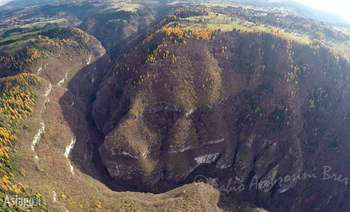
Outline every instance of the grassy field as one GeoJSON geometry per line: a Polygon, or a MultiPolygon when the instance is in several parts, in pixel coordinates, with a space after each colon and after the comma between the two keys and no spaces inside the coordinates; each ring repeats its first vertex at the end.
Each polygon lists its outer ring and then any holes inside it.
{"type": "MultiPolygon", "coordinates": [[[[341,42],[332,40],[327,40],[328,43],[334,46],[333,48],[340,52],[350,61],[350,41],[341,42]]],[[[350,32],[347,31],[343,29],[338,27],[333,27],[336,29],[348,35],[350,35],[350,32]]]]}
{"type": "Polygon", "coordinates": [[[150,4],[158,4],[159,2],[160,1],[152,0],[134,0],[133,2],[137,3],[150,4]]]}
{"type": "Polygon", "coordinates": [[[67,21],[69,21],[65,18],[61,18],[59,19],[52,20],[48,19],[44,19],[39,22],[35,23],[32,23],[33,26],[36,26],[36,24],[44,24],[44,25],[48,23],[59,23],[67,21]]]}
{"type": "Polygon", "coordinates": [[[233,4],[211,4],[205,3],[200,5],[204,5],[208,7],[221,7],[225,8],[229,6],[234,7],[243,7],[241,8],[246,9],[249,10],[247,9],[258,11],[267,11],[266,9],[250,6],[245,5],[233,4]]]}
{"type": "Polygon", "coordinates": [[[274,29],[276,33],[278,30],[278,33],[282,34],[290,38],[303,44],[310,44],[312,42],[312,38],[310,34],[306,34],[302,36],[297,36],[292,33],[288,33],[283,30],[285,29],[278,29],[273,27],[269,28],[262,25],[255,27],[262,31],[267,32],[271,32],[271,29],[274,29]]]}
{"type": "Polygon", "coordinates": [[[24,25],[14,25],[11,27],[6,29],[0,29],[0,33],[1,31],[2,30],[7,30],[12,29],[18,27],[25,28],[40,27],[44,27],[46,24],[51,23],[61,23],[69,20],[65,19],[67,18],[54,19],[50,19],[40,18],[40,21],[38,22],[36,22],[24,25]]]}
{"type": "Polygon", "coordinates": [[[285,30],[281,31],[283,32],[283,34],[303,44],[308,44],[312,43],[312,38],[310,34],[309,34],[302,36],[296,36],[291,33],[287,33],[283,31],[285,30]]]}
{"type": "Polygon", "coordinates": [[[32,39],[22,40],[6,45],[2,46],[0,46],[0,51],[2,51],[9,54],[15,53],[16,51],[20,50],[24,47],[27,42],[31,41],[35,41],[35,39],[34,38],[30,38],[32,39]]]}
{"type": "Polygon", "coordinates": [[[32,35],[37,33],[41,31],[33,31],[35,32],[30,32],[19,34],[13,35],[5,38],[1,40],[0,41],[1,42],[7,41],[10,40],[16,40],[28,35],[32,35]]]}
{"type": "Polygon", "coordinates": [[[286,33],[283,29],[279,29],[272,27],[267,27],[262,25],[258,26],[254,26],[255,24],[251,22],[244,22],[244,24],[239,20],[231,20],[231,17],[223,14],[216,15],[214,12],[210,12],[207,16],[194,16],[186,18],[185,19],[190,21],[197,22],[201,20],[208,20],[207,23],[194,23],[184,27],[191,30],[208,28],[211,29],[220,29],[223,31],[231,31],[235,28],[242,31],[251,32],[256,28],[260,30],[266,32],[270,32],[273,28],[277,33],[277,29],[281,35],[282,34],[294,40],[304,44],[308,44],[312,42],[311,35],[297,36],[292,33],[286,33]]]}
{"type": "Polygon", "coordinates": [[[58,19],[51,21],[48,22],[52,23],[60,23],[68,20],[64,18],[60,18],[62,19],[58,19]]]}
{"type": "MultiPolygon", "coordinates": [[[[195,16],[184,18],[193,22],[188,25],[183,27],[193,31],[197,29],[207,29],[205,28],[214,29],[220,29],[223,31],[231,31],[235,28],[244,32],[251,32],[255,29],[258,29],[264,32],[271,32],[272,28],[276,32],[292,39],[300,43],[304,44],[308,44],[312,43],[313,38],[311,34],[305,34],[302,36],[298,36],[293,33],[285,32],[285,30],[276,28],[271,26],[267,27],[263,25],[257,26],[253,26],[256,24],[249,22],[243,22],[239,20],[231,20],[231,17],[221,14],[217,15],[211,11],[208,15],[204,16],[195,16]]],[[[328,43],[334,47],[328,46],[326,47],[334,49],[343,55],[350,61],[350,41],[341,42],[337,42],[333,40],[327,40],[328,43]]]]}
{"type": "Polygon", "coordinates": [[[166,4],[169,5],[175,5],[179,3],[181,3],[181,1],[174,1],[166,4]]]}
{"type": "Polygon", "coordinates": [[[350,42],[348,41],[342,42],[332,41],[328,41],[328,43],[332,45],[332,46],[334,46],[329,48],[333,48],[345,56],[345,58],[347,58],[350,62],[350,42]]]}
{"type": "Polygon", "coordinates": [[[184,19],[194,21],[201,19],[209,19],[209,21],[213,21],[214,22],[226,20],[226,19],[229,20],[232,18],[223,14],[219,14],[217,17],[216,14],[217,13],[211,12],[208,15],[204,16],[194,16],[186,18],[184,19]]]}
{"type": "Polygon", "coordinates": [[[125,11],[135,11],[142,5],[138,4],[117,4],[112,8],[119,8],[118,11],[124,10],[125,11]]]}

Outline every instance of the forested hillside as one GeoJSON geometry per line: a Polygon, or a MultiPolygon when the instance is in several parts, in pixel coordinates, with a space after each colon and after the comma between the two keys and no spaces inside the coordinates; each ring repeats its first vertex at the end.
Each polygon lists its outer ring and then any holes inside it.
{"type": "MultiPolygon", "coordinates": [[[[5,195],[25,195],[42,202],[42,209],[46,209],[46,201],[38,191],[29,187],[22,180],[17,180],[16,176],[21,175],[25,176],[25,170],[19,165],[21,161],[18,161],[17,154],[18,149],[21,148],[18,144],[23,142],[18,140],[16,135],[24,132],[22,131],[30,130],[30,126],[23,123],[23,121],[30,117],[36,100],[33,90],[34,86],[36,91],[42,82],[33,74],[20,74],[12,77],[0,78],[0,85],[1,94],[0,105],[0,156],[1,158],[0,167],[1,172],[0,177],[0,197],[4,202],[5,198],[5,195]]],[[[12,211],[23,211],[25,207],[21,206],[14,206],[12,211]]],[[[8,205],[1,204],[0,207],[2,211],[8,211],[8,205]]]]}
{"type": "MultiPolygon", "coordinates": [[[[347,155],[347,114],[349,102],[349,63],[342,55],[316,41],[307,44],[302,44],[283,34],[255,29],[250,32],[241,33],[236,30],[224,32],[212,29],[189,29],[185,27],[188,22],[175,14],[168,16],[143,35],[127,45],[109,70],[94,103],[93,115],[99,131],[106,136],[100,152],[103,161],[112,177],[148,191],[163,191],[165,184],[175,184],[181,182],[191,182],[196,175],[215,177],[223,184],[233,178],[235,185],[244,185],[248,188],[251,182],[257,177],[259,183],[302,172],[310,173],[317,169],[320,175],[323,166],[333,164],[334,171],[348,175],[350,170],[344,165],[336,166],[337,161],[349,161],[347,155]]],[[[346,208],[346,186],[328,181],[320,185],[315,181],[309,184],[305,181],[290,181],[268,184],[253,190],[224,194],[226,201],[247,200],[272,211],[280,211],[288,209],[292,205],[297,210],[309,211],[313,204],[302,203],[309,198],[321,203],[331,198],[323,208],[327,211],[346,208]],[[303,201],[296,200],[289,192],[293,192],[303,201]],[[333,195],[340,195],[338,200],[331,200],[333,195]],[[331,191],[337,187],[337,194],[331,191]]]]}

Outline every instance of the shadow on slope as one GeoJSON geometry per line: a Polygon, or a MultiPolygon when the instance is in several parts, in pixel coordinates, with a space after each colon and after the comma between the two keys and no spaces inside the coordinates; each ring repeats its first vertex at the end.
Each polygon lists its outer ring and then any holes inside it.
{"type": "Polygon", "coordinates": [[[70,129],[75,136],[76,142],[69,156],[74,166],[84,173],[100,181],[113,190],[119,191],[126,190],[116,184],[115,180],[111,178],[106,168],[102,162],[98,150],[99,146],[103,143],[104,135],[97,130],[91,115],[92,105],[95,99],[95,93],[96,93],[102,78],[104,72],[108,67],[110,60],[109,55],[105,54],[105,55],[83,68],[73,76],[67,85],[68,90],[59,100],[64,118],[69,125],[70,129]]]}

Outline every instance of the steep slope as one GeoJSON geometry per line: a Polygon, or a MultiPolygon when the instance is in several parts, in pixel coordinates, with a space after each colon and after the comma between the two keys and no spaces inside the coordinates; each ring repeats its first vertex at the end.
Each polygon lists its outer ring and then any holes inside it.
{"type": "MultiPolygon", "coordinates": [[[[20,135],[24,130],[28,130],[30,127],[25,121],[31,116],[37,99],[35,97],[36,93],[42,82],[32,74],[22,74],[17,76],[4,78],[0,78],[0,89],[1,93],[0,106],[0,150],[1,162],[0,197],[5,203],[0,205],[0,209],[4,211],[8,210],[6,203],[6,195],[18,195],[28,194],[27,196],[35,197],[38,199],[42,200],[43,204],[46,204],[39,193],[31,190],[24,182],[18,179],[18,173],[25,175],[23,168],[18,166],[17,156],[17,152],[21,150],[19,146],[22,142],[20,135]],[[17,126],[22,126],[23,123],[23,129],[17,126]]],[[[34,139],[29,150],[35,149],[36,139],[34,139]]],[[[47,207],[43,205],[43,210],[47,207]]],[[[19,209],[21,208],[14,207],[14,209],[19,209]]]]}
{"type": "Polygon", "coordinates": [[[346,164],[350,162],[347,129],[349,125],[347,119],[349,108],[349,63],[334,51],[321,47],[317,42],[309,45],[302,45],[287,38],[282,38],[275,34],[259,32],[241,34],[234,31],[227,33],[207,29],[193,31],[182,29],[175,16],[169,16],[149,31],[147,35],[138,37],[127,46],[108,71],[94,103],[93,116],[99,131],[106,136],[100,151],[102,159],[112,177],[148,191],[161,191],[169,185],[192,182],[198,175],[217,178],[215,186],[221,189],[223,201],[244,200],[274,211],[283,211],[293,207],[293,211],[344,211],[348,206],[345,196],[349,194],[347,182],[350,171],[346,164]],[[224,190],[226,183],[236,187],[224,190]]]}
{"type": "MultiPolygon", "coordinates": [[[[39,35],[33,35],[27,43],[23,43],[20,50],[14,51],[6,46],[2,47],[5,49],[0,58],[0,72],[3,77],[0,81],[1,95],[0,111],[1,137],[3,143],[1,156],[8,159],[5,163],[1,175],[2,188],[0,194],[2,200],[5,201],[5,195],[20,195],[30,197],[41,200],[41,209],[48,210],[45,189],[38,186],[43,185],[42,177],[34,176],[39,173],[44,172],[42,164],[43,154],[38,147],[41,141],[45,136],[45,131],[51,131],[50,126],[45,118],[47,104],[50,102],[49,95],[54,91],[79,70],[86,65],[86,59],[93,61],[102,56],[105,51],[94,37],[89,36],[78,29],[70,28],[61,29],[39,31],[39,35]]],[[[23,206],[14,205],[13,211],[23,210],[23,206]]],[[[5,211],[9,210],[8,205],[2,203],[1,208],[5,211]]],[[[58,111],[52,111],[52,114],[57,114],[58,111]]],[[[59,102],[52,101],[57,105],[59,102]]]]}
{"type": "Polygon", "coordinates": [[[146,8],[139,9],[135,12],[109,10],[93,14],[86,19],[84,21],[79,27],[79,28],[88,33],[94,36],[101,41],[102,45],[106,48],[108,53],[113,57],[117,54],[122,46],[129,40],[134,36],[136,36],[138,31],[144,30],[146,28],[155,20],[155,13],[153,10],[146,8]]]}
{"type": "Polygon", "coordinates": [[[13,75],[24,72],[31,72],[48,79],[53,84],[62,84],[70,71],[69,69],[75,69],[76,72],[82,67],[91,62],[90,60],[96,57],[100,57],[106,52],[96,39],[96,38],[87,35],[79,29],[73,28],[56,28],[54,29],[39,31],[31,35],[26,40],[8,44],[8,45],[1,46],[0,65],[0,76],[6,76],[13,75]]]}

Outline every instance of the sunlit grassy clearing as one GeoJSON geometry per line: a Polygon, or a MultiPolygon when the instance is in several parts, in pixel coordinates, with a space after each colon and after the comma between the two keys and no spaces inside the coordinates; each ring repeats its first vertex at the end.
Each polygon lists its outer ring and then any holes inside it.
{"type": "Polygon", "coordinates": [[[350,42],[348,41],[342,42],[332,41],[328,41],[328,43],[332,45],[332,46],[334,46],[329,48],[333,48],[339,52],[343,55],[350,61],[350,42]]]}
{"type": "Polygon", "coordinates": [[[266,32],[271,32],[271,28],[272,30],[273,28],[276,33],[278,31],[279,34],[282,34],[290,38],[303,44],[310,44],[312,41],[311,35],[309,34],[304,34],[303,36],[299,36],[295,35],[292,33],[288,33],[283,29],[274,28],[274,27],[269,28],[261,25],[262,26],[255,26],[260,30],[266,32]]]}
{"type": "Polygon", "coordinates": [[[116,4],[113,8],[119,8],[118,11],[124,10],[125,11],[135,11],[142,5],[138,4],[123,4],[121,8],[120,6],[121,6],[120,4],[116,4]]]}
{"type": "Polygon", "coordinates": [[[59,23],[67,21],[67,19],[63,18],[59,18],[61,19],[52,20],[48,20],[44,19],[39,22],[31,23],[32,24],[27,24],[21,27],[29,28],[32,27],[44,27],[46,24],[51,23],[59,23]]]}
{"type": "Polygon", "coordinates": [[[108,2],[122,2],[122,0],[105,0],[108,2]]]}
{"type": "Polygon", "coordinates": [[[308,44],[312,42],[310,35],[297,36],[292,33],[286,33],[283,29],[279,29],[272,27],[267,27],[262,25],[258,26],[254,26],[255,24],[251,22],[245,22],[245,25],[239,24],[241,23],[240,19],[235,21],[231,20],[232,17],[222,14],[217,14],[211,11],[208,15],[204,16],[194,16],[186,18],[184,19],[192,21],[208,20],[207,23],[196,23],[186,27],[188,29],[192,30],[199,29],[203,29],[207,28],[212,29],[220,29],[223,31],[232,31],[234,27],[238,30],[250,32],[254,30],[256,28],[262,31],[267,32],[271,32],[271,28],[275,30],[275,32],[279,31],[279,33],[284,35],[294,40],[304,44],[308,44]]]}
{"type": "Polygon", "coordinates": [[[13,35],[5,38],[1,40],[0,41],[1,42],[7,41],[10,40],[16,40],[28,35],[32,35],[37,33],[41,31],[33,31],[35,32],[30,32],[19,34],[13,35]]]}
{"type": "Polygon", "coordinates": [[[135,0],[132,2],[137,3],[152,4],[158,4],[159,2],[160,1],[152,0],[135,0]]]}
{"type": "Polygon", "coordinates": [[[182,2],[178,1],[174,1],[166,4],[171,5],[175,5],[182,2]]]}
{"type": "MultiPolygon", "coordinates": [[[[217,17],[214,13],[211,13],[207,16],[197,16],[186,18],[187,20],[196,21],[203,19],[209,19],[209,23],[195,23],[185,27],[185,28],[193,31],[197,29],[197,30],[209,28],[207,29],[221,29],[221,31],[232,31],[234,27],[236,30],[240,30],[243,32],[252,32],[256,28],[264,32],[271,32],[272,28],[277,33],[281,34],[303,44],[311,44],[313,39],[311,34],[305,34],[302,36],[297,36],[292,33],[288,33],[283,30],[285,29],[278,29],[274,27],[267,27],[262,25],[249,27],[240,25],[240,21],[231,21],[230,17],[221,14],[217,17]],[[231,22],[227,24],[222,21],[225,19],[231,22]]],[[[339,52],[343,55],[350,61],[350,42],[348,41],[344,42],[326,41],[333,46],[328,48],[333,48],[339,52]]],[[[251,25],[251,22],[246,22],[246,24],[251,25]]]]}
{"type": "MultiPolygon", "coordinates": [[[[68,20],[64,18],[60,18],[60,19],[53,20],[47,19],[41,19],[41,21],[20,26],[19,25],[15,25],[11,27],[5,28],[0,28],[0,35],[5,31],[17,28],[28,28],[30,31],[30,29],[35,27],[40,28],[44,27],[46,24],[51,23],[59,23],[67,21],[68,20]]],[[[29,32],[27,33],[15,33],[12,35],[1,40],[0,41],[1,42],[13,39],[17,39],[30,34],[37,33],[35,32],[29,32]]]]}
{"type": "Polygon", "coordinates": [[[209,7],[221,7],[225,8],[229,6],[234,7],[242,7],[244,9],[249,9],[259,11],[267,11],[266,9],[250,6],[245,5],[233,4],[213,4],[203,3],[205,4],[201,4],[206,6],[209,7]]]}
{"type": "Polygon", "coordinates": [[[7,45],[1,46],[0,47],[0,51],[2,51],[6,53],[11,54],[17,51],[22,49],[25,45],[27,43],[30,41],[34,41],[37,39],[32,38],[31,39],[23,40],[18,41],[7,45]]]}
{"type": "Polygon", "coordinates": [[[204,16],[195,16],[189,17],[184,19],[193,21],[197,20],[202,19],[208,19],[213,21],[216,20],[214,21],[221,20],[230,19],[232,18],[223,14],[218,14],[218,16],[215,15],[217,14],[213,12],[209,12],[209,14],[204,16]]]}
{"type": "Polygon", "coordinates": [[[68,20],[64,18],[60,18],[62,19],[56,19],[58,20],[49,21],[52,23],[60,23],[68,20]]]}

